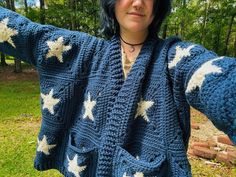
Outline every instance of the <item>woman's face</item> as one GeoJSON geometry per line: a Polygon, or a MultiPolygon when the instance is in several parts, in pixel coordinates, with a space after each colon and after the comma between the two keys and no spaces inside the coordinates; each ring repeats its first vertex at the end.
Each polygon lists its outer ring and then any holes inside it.
{"type": "Polygon", "coordinates": [[[153,13],[154,0],[116,0],[115,8],[115,12],[116,18],[120,26],[120,30],[132,32],[147,32],[149,26],[154,18],[153,13]]]}

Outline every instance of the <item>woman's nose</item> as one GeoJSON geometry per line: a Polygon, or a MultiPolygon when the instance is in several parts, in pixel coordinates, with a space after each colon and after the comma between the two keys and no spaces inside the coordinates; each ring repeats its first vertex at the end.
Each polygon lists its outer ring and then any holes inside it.
{"type": "Polygon", "coordinates": [[[133,0],[133,4],[134,6],[138,6],[142,5],[143,1],[144,0],[133,0]]]}

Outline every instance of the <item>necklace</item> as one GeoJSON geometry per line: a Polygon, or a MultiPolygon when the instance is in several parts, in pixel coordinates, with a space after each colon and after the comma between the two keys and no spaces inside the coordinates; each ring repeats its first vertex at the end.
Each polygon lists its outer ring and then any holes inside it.
{"type": "Polygon", "coordinates": [[[120,38],[123,42],[131,47],[129,50],[130,53],[133,53],[135,50],[135,46],[143,45],[144,43],[145,42],[134,44],[133,44],[126,42],[120,35],[120,38]]]}

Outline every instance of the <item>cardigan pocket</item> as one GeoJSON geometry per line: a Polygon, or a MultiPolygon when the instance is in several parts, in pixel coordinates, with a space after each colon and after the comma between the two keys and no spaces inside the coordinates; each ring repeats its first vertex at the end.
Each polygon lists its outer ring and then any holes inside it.
{"type": "Polygon", "coordinates": [[[92,145],[92,142],[90,142],[84,138],[79,137],[75,132],[72,132],[69,136],[69,140],[68,147],[65,158],[64,164],[67,170],[67,176],[78,176],[82,177],[95,176],[96,167],[97,161],[97,148],[95,148],[95,145],[92,145]]]}
{"type": "Polygon", "coordinates": [[[149,162],[145,160],[141,159],[139,159],[138,155],[136,158],[127,151],[121,147],[117,147],[116,154],[116,158],[114,159],[113,166],[113,176],[116,177],[122,177],[127,176],[131,177],[135,176],[156,177],[160,177],[165,176],[165,173],[167,165],[165,165],[166,161],[166,157],[165,155],[160,153],[152,154],[151,154],[153,157],[149,162]]]}

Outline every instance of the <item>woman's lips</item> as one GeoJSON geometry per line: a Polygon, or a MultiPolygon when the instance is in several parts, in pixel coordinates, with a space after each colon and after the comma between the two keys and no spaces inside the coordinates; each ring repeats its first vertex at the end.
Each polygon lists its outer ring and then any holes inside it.
{"type": "Polygon", "coordinates": [[[131,12],[127,14],[130,15],[140,17],[144,17],[144,14],[134,12],[131,12]]]}

